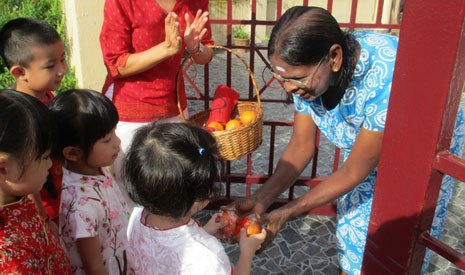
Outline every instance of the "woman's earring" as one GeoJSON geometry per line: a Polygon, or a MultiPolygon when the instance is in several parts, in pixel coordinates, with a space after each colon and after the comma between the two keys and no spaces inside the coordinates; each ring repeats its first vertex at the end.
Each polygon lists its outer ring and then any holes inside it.
{"type": "Polygon", "coordinates": [[[332,64],[333,66],[332,67],[332,71],[335,72],[335,73],[339,71],[339,68],[337,68],[336,63],[336,62],[335,60],[332,64]]]}

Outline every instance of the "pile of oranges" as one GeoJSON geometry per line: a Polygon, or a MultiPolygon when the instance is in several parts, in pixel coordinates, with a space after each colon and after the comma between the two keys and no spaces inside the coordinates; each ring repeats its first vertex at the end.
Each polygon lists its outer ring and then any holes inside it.
{"type": "Polygon", "coordinates": [[[235,119],[233,119],[229,120],[226,124],[216,121],[210,122],[207,126],[207,128],[210,128],[216,131],[230,130],[239,127],[244,124],[248,123],[253,120],[256,116],[256,113],[253,111],[245,111],[240,114],[240,116],[239,120],[235,119]]]}

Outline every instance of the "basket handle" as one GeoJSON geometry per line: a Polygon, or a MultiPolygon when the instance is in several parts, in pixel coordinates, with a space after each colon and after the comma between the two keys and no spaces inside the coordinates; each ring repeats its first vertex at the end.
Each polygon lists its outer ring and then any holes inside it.
{"type": "MultiPolygon", "coordinates": [[[[221,49],[229,52],[236,56],[245,66],[249,74],[256,92],[258,105],[261,109],[260,93],[253,74],[249,66],[245,60],[237,53],[233,50],[222,46],[216,45],[208,45],[205,47],[208,47],[214,49],[221,49]]],[[[183,59],[181,63],[181,64],[176,76],[176,89],[177,103],[178,109],[180,113],[181,119],[183,122],[187,122],[184,116],[179,98],[179,83],[180,77],[182,74],[183,68],[187,60],[188,60],[192,57],[190,55],[183,59]]]]}

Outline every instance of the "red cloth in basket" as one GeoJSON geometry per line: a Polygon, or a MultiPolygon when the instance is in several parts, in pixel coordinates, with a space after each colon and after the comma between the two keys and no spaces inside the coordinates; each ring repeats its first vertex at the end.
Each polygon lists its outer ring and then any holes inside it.
{"type": "Polygon", "coordinates": [[[230,120],[230,116],[234,107],[239,99],[240,95],[230,87],[223,85],[219,85],[215,91],[210,113],[209,118],[206,123],[207,127],[210,122],[217,121],[222,123],[226,123],[230,120]]]}

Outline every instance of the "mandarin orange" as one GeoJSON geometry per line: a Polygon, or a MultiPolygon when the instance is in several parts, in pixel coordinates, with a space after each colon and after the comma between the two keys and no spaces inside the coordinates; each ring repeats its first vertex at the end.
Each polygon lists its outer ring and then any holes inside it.
{"type": "Polygon", "coordinates": [[[232,119],[230,120],[226,123],[225,130],[230,130],[238,127],[241,126],[241,122],[240,121],[235,119],[232,119]]]}
{"type": "Polygon", "coordinates": [[[256,117],[256,113],[253,111],[244,111],[244,112],[240,114],[240,120],[242,123],[243,124],[247,123],[251,121],[256,117]]]}
{"type": "Polygon", "coordinates": [[[213,131],[223,131],[224,129],[223,123],[222,125],[221,123],[217,121],[212,121],[214,122],[210,122],[207,126],[207,128],[211,128],[215,130],[213,131]]]}

